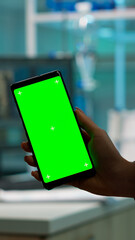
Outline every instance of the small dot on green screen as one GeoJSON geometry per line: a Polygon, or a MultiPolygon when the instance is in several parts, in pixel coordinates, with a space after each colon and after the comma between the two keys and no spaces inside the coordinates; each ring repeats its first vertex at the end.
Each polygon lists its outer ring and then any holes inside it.
{"type": "Polygon", "coordinates": [[[56,77],[25,86],[14,90],[14,92],[22,117],[34,151],[44,182],[46,183],[65,177],[87,170],[91,169],[92,165],[84,143],[72,109],[65,89],[62,80],[60,76],[56,77]]]}

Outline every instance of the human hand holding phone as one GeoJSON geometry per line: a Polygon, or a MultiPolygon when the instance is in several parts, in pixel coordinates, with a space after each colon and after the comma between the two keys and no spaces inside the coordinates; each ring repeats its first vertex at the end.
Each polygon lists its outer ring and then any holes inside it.
{"type": "MultiPolygon", "coordinates": [[[[69,184],[79,188],[95,194],[109,196],[116,196],[133,197],[135,194],[134,185],[135,171],[135,167],[134,163],[130,163],[121,156],[113,144],[106,132],[100,128],[89,118],[85,115],[83,111],[76,107],[75,113],[78,121],[82,129],[82,134],[84,140],[87,145],[96,170],[96,174],[94,177],[85,179],[79,179],[71,181],[69,184]]],[[[25,161],[31,166],[37,167],[32,156],[26,156],[25,161]]],[[[21,147],[27,152],[32,152],[28,142],[22,142],[21,147]]],[[[40,182],[40,177],[38,171],[33,171],[32,176],[36,178],[40,182]]]]}

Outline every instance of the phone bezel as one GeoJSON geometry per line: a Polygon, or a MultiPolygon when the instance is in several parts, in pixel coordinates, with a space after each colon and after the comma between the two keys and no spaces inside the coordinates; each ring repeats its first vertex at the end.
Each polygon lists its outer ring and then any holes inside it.
{"type": "Polygon", "coordinates": [[[53,188],[69,182],[75,179],[80,178],[78,179],[83,178],[90,177],[94,176],[96,172],[90,155],[88,149],[88,145],[87,147],[84,141],[84,143],[85,145],[93,167],[92,169],[88,170],[72,175],[47,183],[44,182],[40,169],[38,165],[38,162],[35,156],[34,151],[34,150],[30,141],[28,133],[23,120],[19,107],[17,101],[15,97],[14,90],[18,88],[22,87],[42,81],[47,80],[54,77],[60,76],[64,85],[68,98],[70,103],[76,120],[82,137],[83,138],[81,131],[81,127],[79,125],[74,111],[73,108],[66,86],[63,79],[62,75],[60,71],[56,70],[57,71],[54,71],[37,76],[20,81],[15,83],[10,86],[19,114],[22,121],[23,126],[32,151],[33,156],[42,182],[44,187],[49,190],[53,188]]]}

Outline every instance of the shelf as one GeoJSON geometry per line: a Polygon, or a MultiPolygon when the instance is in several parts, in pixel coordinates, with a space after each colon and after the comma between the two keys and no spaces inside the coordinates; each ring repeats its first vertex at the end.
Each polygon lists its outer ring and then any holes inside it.
{"type": "Polygon", "coordinates": [[[124,8],[122,9],[110,10],[98,11],[85,13],[67,12],[61,13],[63,12],[39,13],[33,14],[33,16],[32,20],[36,23],[41,23],[56,22],[60,22],[66,20],[76,20],[83,16],[87,15],[87,14],[92,16],[96,21],[107,20],[121,20],[119,19],[131,20],[135,19],[135,8],[124,9],[124,8]]]}
{"type": "MultiPolygon", "coordinates": [[[[125,20],[135,20],[135,8],[122,8],[111,10],[97,11],[85,12],[81,13],[77,12],[51,12],[37,13],[37,0],[26,0],[26,15],[25,13],[26,19],[26,55],[32,58],[37,55],[37,24],[54,23],[62,23],[65,21],[73,21],[78,20],[82,17],[88,15],[92,17],[96,22],[103,21],[114,21],[114,33],[110,36],[115,43],[115,50],[114,54],[115,62],[114,66],[115,70],[115,79],[114,90],[115,88],[114,104],[116,109],[125,109],[126,105],[126,76],[125,72],[126,60],[126,43],[133,43],[135,38],[134,31],[126,34],[126,29],[125,20]],[[125,21],[118,21],[123,20],[125,21]]],[[[64,27],[67,25],[63,25],[63,29],[64,27]]],[[[99,26],[100,29],[100,23],[99,26]]]]}

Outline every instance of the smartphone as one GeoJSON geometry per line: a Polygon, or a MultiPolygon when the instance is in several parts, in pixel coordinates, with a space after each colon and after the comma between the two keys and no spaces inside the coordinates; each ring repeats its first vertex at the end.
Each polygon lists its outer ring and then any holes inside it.
{"type": "Polygon", "coordinates": [[[81,132],[81,128],[78,124],[66,87],[61,74],[59,71],[54,71],[49,73],[38,76],[18,82],[12,85],[11,86],[12,93],[24,127],[29,142],[31,147],[33,156],[35,161],[43,184],[46,189],[50,189],[78,178],[84,178],[92,176],[96,173],[89,153],[87,147],[84,142],[81,132]]]}

